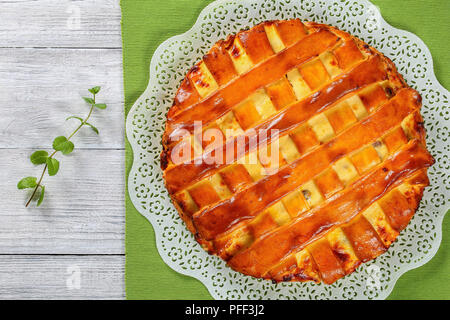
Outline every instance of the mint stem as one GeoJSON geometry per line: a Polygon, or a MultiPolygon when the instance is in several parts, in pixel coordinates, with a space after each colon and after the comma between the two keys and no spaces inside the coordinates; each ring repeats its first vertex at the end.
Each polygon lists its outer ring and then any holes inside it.
{"type": "MultiPolygon", "coordinates": [[[[93,98],[94,102],[91,106],[90,110],[87,116],[76,129],[71,133],[67,139],[68,141],[86,124],[90,117],[93,111],[95,103],[95,94],[93,94],[93,98]]],[[[43,179],[44,175],[47,170],[48,166],[49,165],[45,164],[43,171],[37,184],[33,191],[33,192],[26,204],[25,207],[28,207],[36,193],[39,188],[43,179]]],[[[58,151],[55,150],[48,158],[52,158],[58,151]]]]}

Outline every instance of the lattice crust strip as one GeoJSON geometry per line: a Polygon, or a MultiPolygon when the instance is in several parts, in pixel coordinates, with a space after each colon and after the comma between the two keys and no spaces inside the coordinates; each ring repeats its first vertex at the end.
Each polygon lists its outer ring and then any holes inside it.
{"type": "Polygon", "coordinates": [[[181,84],[169,113],[163,141],[162,166],[167,187],[183,219],[205,249],[225,259],[231,267],[245,274],[277,281],[312,281],[330,284],[355,270],[361,263],[371,260],[386,251],[409,222],[428,183],[426,168],[434,162],[426,150],[420,108],[420,97],[415,90],[408,88],[390,60],[356,38],[329,26],[295,20],[263,23],[217,43],[191,70],[181,84]],[[257,136],[257,131],[278,129],[278,136],[257,136]],[[195,127],[200,120],[203,128],[195,127]]]}

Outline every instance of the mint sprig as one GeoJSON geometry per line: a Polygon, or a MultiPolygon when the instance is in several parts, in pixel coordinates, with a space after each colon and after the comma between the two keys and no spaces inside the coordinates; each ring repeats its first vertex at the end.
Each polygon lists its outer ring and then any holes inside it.
{"type": "Polygon", "coordinates": [[[55,138],[52,145],[54,151],[50,154],[44,150],[39,150],[32,153],[29,160],[36,165],[45,165],[39,180],[35,177],[26,177],[20,180],[17,185],[17,189],[33,189],[33,191],[25,206],[28,207],[31,202],[39,189],[40,191],[39,197],[36,201],[37,206],[40,206],[44,199],[45,191],[45,186],[41,183],[46,172],[51,176],[57,175],[61,163],[53,157],[59,152],[65,155],[71,154],[74,148],[74,144],[71,140],[83,126],[89,126],[95,133],[99,134],[98,128],[87,122],[91,116],[95,108],[100,109],[106,109],[106,104],[96,102],[96,96],[99,92],[101,88],[99,85],[87,90],[92,94],[92,97],[83,97],[83,100],[91,106],[88,114],[84,119],[77,116],[70,116],[65,120],[75,119],[80,122],[79,126],[67,137],[63,136],[59,136],[55,138]]]}

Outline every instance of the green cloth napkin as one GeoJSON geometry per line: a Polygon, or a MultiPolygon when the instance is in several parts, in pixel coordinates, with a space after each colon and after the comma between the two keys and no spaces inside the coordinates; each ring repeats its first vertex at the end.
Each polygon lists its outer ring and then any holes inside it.
{"type": "MultiPolygon", "coordinates": [[[[146,88],[149,76],[148,72],[150,60],[154,51],[160,43],[170,37],[187,31],[194,23],[202,9],[212,1],[206,0],[121,0],[125,105],[125,114],[127,114],[135,101],[146,88]]],[[[134,207],[126,191],[126,294],[128,299],[211,299],[210,295],[202,283],[193,278],[179,274],[168,267],[159,256],[156,246],[154,232],[151,225],[134,207]]],[[[435,72],[439,81],[445,88],[450,88],[450,63],[449,58],[450,44],[447,40],[450,24],[448,14],[450,10],[450,1],[446,0],[425,1],[421,0],[373,0],[374,4],[380,7],[383,16],[387,22],[396,27],[410,31],[419,36],[429,47],[433,56],[435,72]]],[[[439,251],[431,261],[420,268],[408,272],[399,279],[389,299],[450,299],[450,220],[447,216],[443,225],[443,240],[439,251]]],[[[133,159],[131,147],[126,139],[126,178],[131,168],[133,159]]]]}

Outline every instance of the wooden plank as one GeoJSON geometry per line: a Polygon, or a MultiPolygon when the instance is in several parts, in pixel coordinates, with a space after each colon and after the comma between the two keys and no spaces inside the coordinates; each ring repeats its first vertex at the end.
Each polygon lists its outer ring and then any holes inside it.
{"type": "Polygon", "coordinates": [[[0,256],[0,299],[121,299],[125,298],[124,279],[124,270],[125,256],[42,256],[12,255],[10,256],[0,256]]]}
{"type": "Polygon", "coordinates": [[[57,159],[61,160],[60,172],[54,177],[46,176],[44,180],[46,187],[46,198],[39,209],[33,203],[28,209],[24,207],[29,192],[16,189],[17,182],[23,177],[40,175],[42,167],[34,167],[28,159],[33,150],[1,149],[0,154],[0,195],[2,206],[0,213],[0,254],[124,254],[124,227],[125,223],[124,192],[124,150],[76,150],[69,156],[58,155],[57,159]]]}
{"type": "Polygon", "coordinates": [[[111,0],[52,1],[48,0],[34,1],[13,0],[0,2],[0,102],[2,106],[0,113],[0,147],[11,150],[0,150],[0,192],[3,208],[0,213],[0,253],[8,255],[0,255],[0,299],[124,299],[124,180],[122,67],[119,1],[111,0]],[[76,125],[76,121],[64,123],[66,117],[73,114],[81,116],[87,113],[88,108],[80,99],[88,87],[98,84],[103,86],[101,98],[110,106],[108,110],[94,113],[92,121],[101,131],[100,137],[86,128],[73,140],[78,148],[104,148],[113,150],[79,150],[62,161],[60,172],[56,177],[46,177],[47,198],[41,208],[24,209],[23,205],[27,193],[16,189],[16,183],[23,176],[38,175],[40,168],[34,168],[27,160],[33,150],[15,150],[22,148],[48,148],[55,136],[69,133],[76,125]],[[73,278],[80,272],[80,288],[73,287],[73,278]],[[64,254],[84,254],[70,257],[64,254]],[[103,254],[98,256],[85,254],[103,254]]]}
{"type": "Polygon", "coordinates": [[[84,95],[89,97],[88,87],[95,85],[101,85],[102,89],[97,101],[108,103],[108,109],[95,111],[90,122],[97,126],[100,131],[100,137],[88,128],[84,129],[75,137],[74,142],[77,147],[88,148],[124,148],[124,125],[122,71],[122,58],[120,49],[99,50],[73,49],[0,49],[0,148],[34,148],[49,147],[56,136],[63,134],[68,135],[78,124],[77,120],[64,121],[68,115],[85,116],[90,108],[80,97],[84,95]]]}
{"type": "Polygon", "coordinates": [[[11,0],[7,1],[0,1],[0,47],[73,47],[84,48],[88,47],[99,48],[121,48],[121,38],[120,21],[121,17],[119,1],[115,0],[83,0],[79,1],[61,0],[57,1],[47,0],[34,1],[28,0],[11,0]]]}

